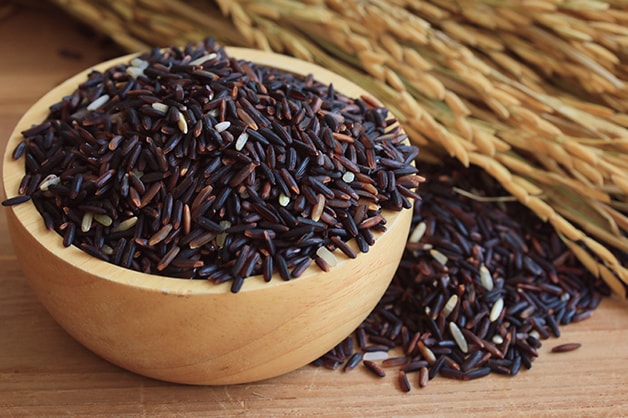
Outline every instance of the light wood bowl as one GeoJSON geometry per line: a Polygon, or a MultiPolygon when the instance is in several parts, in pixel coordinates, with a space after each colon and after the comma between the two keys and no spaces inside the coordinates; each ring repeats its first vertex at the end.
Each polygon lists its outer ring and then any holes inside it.
{"type": "MultiPolygon", "coordinates": [[[[307,364],[325,353],[353,331],[376,305],[388,286],[401,258],[411,220],[411,210],[385,213],[388,231],[378,236],[370,251],[352,260],[339,254],[339,264],[326,274],[314,265],[298,279],[285,282],[278,277],[267,283],[259,277],[247,278],[240,293],[231,294],[228,284],[214,285],[206,281],[177,279],[139,273],[98,260],[75,247],[65,248],[59,235],[46,229],[41,216],[30,202],[8,208],[5,212],[14,248],[25,277],[41,302],[59,324],[79,342],[108,361],[136,373],[161,380],[191,384],[233,384],[260,380],[284,374],[307,364]]],[[[44,120],[48,113],[48,107],[73,91],[86,76],[88,70],[69,79],[48,93],[26,112],[12,133],[4,155],[3,186],[7,197],[14,197],[24,173],[24,160],[13,161],[11,153],[22,137],[20,132],[44,120]]],[[[356,85],[321,67],[277,54],[230,47],[229,55],[303,74],[311,73],[320,81],[333,84],[337,90],[351,97],[369,94],[356,85]]],[[[128,62],[132,56],[125,56],[91,67],[103,70],[118,62],[128,62]]]]}

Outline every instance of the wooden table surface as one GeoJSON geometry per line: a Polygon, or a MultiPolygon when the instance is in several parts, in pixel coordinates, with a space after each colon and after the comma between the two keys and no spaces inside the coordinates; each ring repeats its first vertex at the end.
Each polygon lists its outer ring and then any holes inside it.
{"type": "MultiPolygon", "coordinates": [[[[204,387],[170,384],[138,376],[106,362],[78,344],[57,325],[35,298],[21,274],[8,236],[5,217],[0,215],[0,416],[239,416],[328,416],[332,417],[443,416],[628,416],[628,303],[607,298],[589,320],[564,327],[561,339],[546,341],[533,368],[514,377],[492,376],[470,382],[459,382],[436,377],[425,389],[419,389],[413,375],[413,390],[406,394],[397,389],[394,372],[379,380],[359,368],[348,374],[309,366],[283,376],[262,382],[232,386],[204,387]],[[581,342],[583,347],[573,352],[557,354],[549,353],[552,346],[568,342],[581,342]]],[[[77,24],[58,11],[21,9],[0,22],[0,137],[3,145],[21,114],[43,94],[64,79],[104,59],[120,54],[117,48],[87,34],[77,24]]]]}

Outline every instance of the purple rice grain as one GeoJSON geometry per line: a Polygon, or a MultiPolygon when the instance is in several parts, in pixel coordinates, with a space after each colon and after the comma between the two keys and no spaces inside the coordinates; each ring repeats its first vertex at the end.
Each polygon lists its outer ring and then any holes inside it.
{"type": "Polygon", "coordinates": [[[471,380],[479,378],[486,376],[491,373],[492,370],[488,367],[481,367],[483,368],[479,368],[465,372],[463,378],[465,380],[471,380]]]}
{"type": "Polygon", "coordinates": [[[30,195],[20,195],[7,199],[2,202],[3,207],[4,206],[11,206],[20,204],[28,201],[32,198],[31,197],[30,195]]]}
{"type": "Polygon", "coordinates": [[[581,343],[566,343],[556,346],[552,347],[551,352],[555,353],[559,353],[576,350],[577,349],[581,347],[581,343]]]}
{"type": "Polygon", "coordinates": [[[410,392],[411,388],[409,380],[405,372],[399,369],[398,374],[398,383],[400,388],[402,392],[410,392]]]}
{"type": "Polygon", "coordinates": [[[467,380],[466,377],[466,373],[462,372],[462,371],[450,368],[446,366],[440,368],[438,374],[443,377],[452,379],[461,380],[467,380]]]}
{"type": "Polygon", "coordinates": [[[386,374],[384,370],[380,367],[373,361],[367,360],[363,360],[362,364],[363,363],[366,369],[376,376],[382,378],[386,376],[386,374]]]}
{"type": "MultiPolygon", "coordinates": [[[[408,363],[408,359],[404,356],[400,356],[402,357],[394,357],[383,360],[381,364],[382,364],[383,367],[397,367],[402,366],[408,363]]],[[[403,371],[407,371],[405,370],[402,368],[403,371]]]]}

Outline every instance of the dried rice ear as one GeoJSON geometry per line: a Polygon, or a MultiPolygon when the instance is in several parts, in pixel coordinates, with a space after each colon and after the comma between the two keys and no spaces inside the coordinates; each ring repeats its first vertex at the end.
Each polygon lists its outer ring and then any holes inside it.
{"type": "MultiPolygon", "coordinates": [[[[350,79],[372,93],[399,117],[414,144],[422,146],[421,159],[434,162],[448,155],[454,156],[466,166],[479,154],[504,165],[497,169],[492,162],[484,165],[520,201],[530,205],[545,220],[554,212],[569,220],[568,226],[558,218],[555,222],[563,231],[571,226],[607,249],[626,253],[627,241],[628,164],[624,157],[628,150],[628,111],[626,63],[621,59],[628,29],[628,9],[619,2],[579,1],[568,5],[546,0],[527,2],[464,1],[446,5],[441,2],[397,3],[345,1],[340,8],[331,3],[307,3],[292,1],[253,3],[236,0],[191,5],[182,1],[171,1],[167,11],[149,1],[134,5],[135,12],[123,1],[85,3],[51,0],[134,52],[148,47],[157,31],[165,42],[181,45],[210,34],[227,45],[241,45],[277,51],[318,63],[350,79]],[[378,32],[365,32],[357,28],[378,28],[378,32]]],[[[600,258],[604,255],[593,245],[594,263],[610,271],[614,289],[628,288],[624,260],[606,265],[600,258]]]]}

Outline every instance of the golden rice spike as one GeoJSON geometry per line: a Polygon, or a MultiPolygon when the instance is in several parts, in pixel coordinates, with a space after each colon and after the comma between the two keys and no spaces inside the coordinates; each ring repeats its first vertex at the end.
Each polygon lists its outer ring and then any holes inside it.
{"type": "MultiPolygon", "coordinates": [[[[628,291],[626,287],[628,284],[627,280],[622,280],[605,266],[599,265],[598,267],[600,275],[605,282],[611,289],[615,293],[625,300],[628,296],[628,291]]],[[[623,268],[622,271],[626,271],[623,268]]]]}
{"type": "Polygon", "coordinates": [[[576,256],[581,263],[596,277],[600,277],[600,266],[587,251],[572,241],[567,239],[563,239],[563,241],[576,256]]]}
{"type": "MultiPolygon", "coordinates": [[[[628,11],[619,1],[557,0],[501,1],[488,0],[458,1],[372,0],[366,4],[358,0],[294,0],[193,2],[154,0],[99,2],[71,2],[51,0],[109,36],[129,50],[145,49],[154,42],[154,33],[159,33],[162,45],[179,43],[209,35],[228,45],[243,45],[288,53],[313,61],[355,81],[381,99],[400,118],[412,141],[422,145],[421,155],[441,159],[445,150],[467,165],[472,153],[490,175],[510,180],[513,193],[540,216],[553,219],[556,230],[581,227],[598,238],[605,235],[608,248],[622,244],[616,241],[617,232],[627,232],[628,189],[628,101],[626,94],[628,69],[620,59],[628,48],[628,11]],[[574,194],[585,209],[594,210],[608,222],[608,231],[586,229],[587,220],[560,202],[545,197],[564,193],[574,194]]],[[[623,269],[611,269],[614,277],[626,277],[623,269]]]]}

